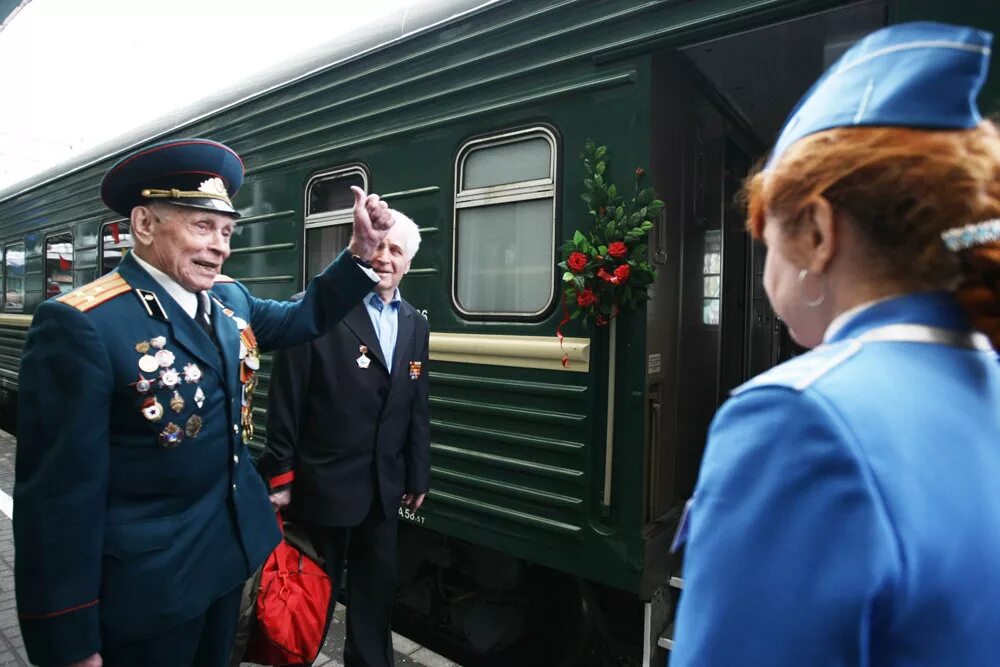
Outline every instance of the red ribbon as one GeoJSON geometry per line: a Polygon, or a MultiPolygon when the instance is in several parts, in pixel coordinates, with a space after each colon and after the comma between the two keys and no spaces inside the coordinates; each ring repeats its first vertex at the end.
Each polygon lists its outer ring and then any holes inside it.
{"type": "Polygon", "coordinates": [[[569,360],[563,345],[564,336],[561,331],[562,327],[569,322],[571,318],[566,301],[565,291],[562,292],[562,306],[564,317],[558,325],[556,333],[563,355],[561,363],[564,368],[569,368],[569,360]]]}
{"type": "Polygon", "coordinates": [[[120,243],[120,233],[119,226],[117,222],[113,222],[109,224],[109,230],[112,237],[114,243],[116,244],[120,243]]]}
{"type": "Polygon", "coordinates": [[[60,270],[68,270],[72,267],[71,261],[66,260],[60,253],[58,257],[60,270]]]}

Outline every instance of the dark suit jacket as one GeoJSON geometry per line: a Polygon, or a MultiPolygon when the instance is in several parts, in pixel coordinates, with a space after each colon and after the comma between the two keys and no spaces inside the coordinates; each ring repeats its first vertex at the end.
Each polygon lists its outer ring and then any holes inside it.
{"type": "Polygon", "coordinates": [[[429,483],[428,354],[430,330],[425,318],[403,300],[398,312],[398,335],[390,374],[365,305],[360,301],[332,331],[313,341],[284,350],[276,354],[268,396],[267,449],[260,462],[262,472],[270,481],[272,492],[292,484],[291,515],[311,524],[326,526],[355,526],[363,521],[377,493],[387,517],[397,513],[402,493],[426,493],[429,483]],[[367,347],[368,368],[358,366],[361,345],[367,347]]]}
{"type": "Polygon", "coordinates": [[[103,637],[119,644],[171,629],[203,612],[214,600],[241,584],[280,540],[268,498],[241,438],[240,328],[251,328],[262,351],[300,343],[329,330],[373,284],[345,252],[309,284],[307,297],[294,304],[256,299],[239,282],[219,282],[212,290],[212,322],[218,346],[129,254],[121,261],[116,273],[38,308],[29,331],[20,372],[20,418],[16,464],[14,536],[17,553],[15,572],[18,611],[29,659],[40,665],[65,665],[100,651],[103,637]],[[145,373],[138,364],[151,340],[158,337],[173,359],[163,361],[182,377],[173,387],[159,385],[159,369],[145,373]],[[156,397],[163,414],[144,418],[141,406],[156,397]],[[166,447],[161,434],[179,430],[184,437],[166,447]],[[140,376],[154,383],[145,395],[135,386],[140,376]],[[201,369],[201,377],[184,381],[185,367],[201,369]]]}

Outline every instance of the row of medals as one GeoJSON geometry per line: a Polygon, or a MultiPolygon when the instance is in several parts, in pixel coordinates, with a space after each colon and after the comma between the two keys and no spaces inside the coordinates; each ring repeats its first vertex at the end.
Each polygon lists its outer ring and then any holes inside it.
{"type": "MultiPolygon", "coordinates": [[[[153,392],[162,389],[172,390],[173,394],[169,401],[170,409],[179,414],[184,410],[185,402],[178,389],[182,382],[197,385],[202,376],[202,370],[194,363],[189,363],[184,366],[183,375],[172,367],[176,356],[165,348],[166,339],[163,335],[144,341],[136,342],[135,349],[141,356],[138,365],[141,372],[137,381],[134,385],[138,393],[147,397],[142,401],[141,414],[151,422],[160,422],[163,418],[166,411],[153,392]],[[157,378],[146,378],[143,374],[159,373],[157,378]]],[[[183,429],[174,422],[169,422],[159,435],[159,442],[164,448],[176,448],[185,436],[195,439],[201,430],[203,421],[200,415],[192,414],[188,419],[183,429]]],[[[196,386],[193,399],[199,409],[204,405],[205,395],[200,386],[196,386]]]]}

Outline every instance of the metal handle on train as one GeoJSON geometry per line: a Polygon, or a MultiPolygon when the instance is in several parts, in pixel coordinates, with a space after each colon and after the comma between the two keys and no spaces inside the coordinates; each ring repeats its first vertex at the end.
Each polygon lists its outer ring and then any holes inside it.
{"type": "Polygon", "coordinates": [[[667,224],[667,218],[666,207],[662,207],[659,213],[656,230],[656,240],[653,260],[655,264],[665,264],[667,260],[666,242],[667,224]]]}

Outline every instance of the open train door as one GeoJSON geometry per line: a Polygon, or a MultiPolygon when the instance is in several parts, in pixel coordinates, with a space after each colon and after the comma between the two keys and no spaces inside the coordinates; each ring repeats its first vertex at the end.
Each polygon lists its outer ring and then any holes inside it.
{"type": "Polygon", "coordinates": [[[787,114],[811,83],[857,39],[887,23],[887,2],[871,0],[652,56],[650,171],[656,191],[666,206],[651,239],[651,253],[658,272],[647,310],[647,448],[646,505],[647,547],[642,595],[647,601],[647,661],[661,659],[653,654],[657,628],[667,624],[681,586],[680,559],[666,554],[684,503],[693,493],[711,419],[733,387],[800,352],[771,308],[762,286],[766,249],[744,231],[745,212],[736,197],[755,163],[764,158],[787,114]],[[679,590],[663,589],[668,580],[679,590]]]}

